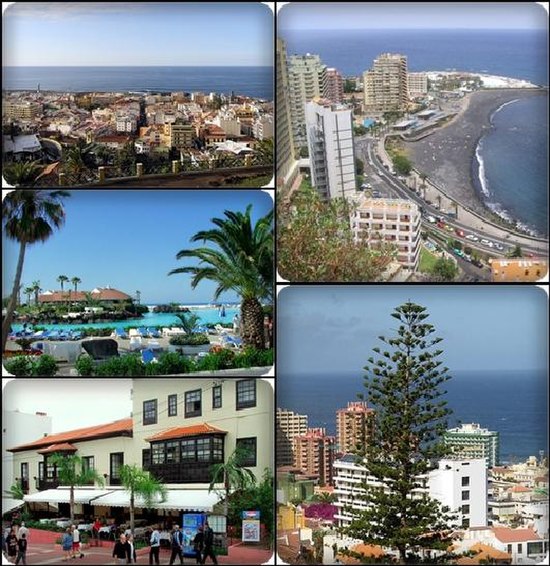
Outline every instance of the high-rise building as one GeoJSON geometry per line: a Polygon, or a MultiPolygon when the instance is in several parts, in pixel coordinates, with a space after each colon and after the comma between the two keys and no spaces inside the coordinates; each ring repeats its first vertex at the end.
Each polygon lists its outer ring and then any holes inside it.
{"type": "Polygon", "coordinates": [[[168,128],[170,140],[170,147],[174,147],[178,149],[183,149],[192,147],[192,145],[194,134],[194,127],[190,124],[171,123],[166,126],[168,128]]]}
{"type": "Polygon", "coordinates": [[[294,144],[292,122],[290,106],[290,93],[288,81],[286,50],[284,41],[278,37],[276,44],[276,70],[277,78],[276,82],[277,94],[276,128],[277,140],[276,165],[276,185],[278,189],[285,192],[290,190],[300,183],[299,169],[294,150],[294,144]]]}
{"type": "Polygon", "coordinates": [[[294,465],[309,474],[314,474],[318,476],[320,485],[332,485],[335,437],[327,435],[325,428],[308,428],[306,434],[296,437],[296,455],[294,465]]]}
{"type": "Polygon", "coordinates": [[[277,467],[286,466],[294,464],[295,456],[295,437],[306,434],[308,426],[308,419],[307,415],[301,415],[292,411],[280,408],[277,408],[276,419],[276,437],[277,459],[277,467]]]}
{"type": "Polygon", "coordinates": [[[476,423],[468,423],[456,428],[450,429],[445,432],[443,437],[446,444],[451,448],[452,452],[449,458],[484,458],[486,466],[490,468],[498,464],[499,460],[499,433],[481,427],[476,423]]]}
{"type": "Polygon", "coordinates": [[[348,453],[354,452],[357,446],[365,446],[372,434],[373,424],[374,409],[368,407],[366,402],[349,402],[346,408],[339,409],[336,414],[337,428],[337,447],[338,451],[348,453]]]}
{"type": "Polygon", "coordinates": [[[427,73],[421,72],[416,72],[414,73],[408,73],[408,86],[409,94],[410,98],[414,98],[426,95],[428,91],[428,80],[427,73]]]}
{"type": "Polygon", "coordinates": [[[2,110],[3,114],[9,119],[13,119],[30,120],[38,116],[42,110],[42,105],[36,102],[31,102],[25,101],[23,102],[7,102],[3,105],[2,110]]]}
{"type": "Polygon", "coordinates": [[[317,97],[324,97],[326,80],[326,67],[321,61],[320,57],[317,55],[306,54],[301,56],[297,55],[290,56],[288,66],[288,73],[290,100],[291,121],[292,125],[294,146],[296,153],[299,153],[300,149],[307,146],[307,141],[305,119],[305,109],[306,103],[317,97]]]}
{"type": "Polygon", "coordinates": [[[329,199],[339,197],[350,197],[356,190],[356,183],[353,134],[351,110],[340,105],[334,105],[326,100],[317,98],[306,104],[306,121],[312,184],[319,192],[322,198],[329,199]]]}
{"type": "Polygon", "coordinates": [[[334,103],[339,103],[343,102],[344,88],[344,84],[342,76],[337,69],[333,68],[326,68],[326,80],[325,97],[329,100],[334,103]]]}
{"type": "Polygon", "coordinates": [[[421,216],[418,206],[414,202],[403,199],[373,198],[360,197],[357,202],[357,206],[353,211],[351,217],[351,229],[357,241],[361,240],[370,247],[374,248],[384,243],[394,244],[397,248],[397,260],[405,269],[413,271],[417,268],[420,251],[420,238],[421,216]]]}
{"type": "Polygon", "coordinates": [[[372,112],[381,113],[389,111],[402,111],[406,109],[409,100],[408,87],[407,62],[405,55],[385,53],[377,57],[374,61],[372,69],[365,71],[363,75],[365,112],[372,112]]]}

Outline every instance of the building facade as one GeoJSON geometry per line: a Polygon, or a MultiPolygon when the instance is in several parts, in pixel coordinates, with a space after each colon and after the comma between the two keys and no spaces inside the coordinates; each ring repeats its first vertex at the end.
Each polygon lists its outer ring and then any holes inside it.
{"type": "Polygon", "coordinates": [[[36,102],[6,102],[2,107],[3,113],[8,119],[17,120],[30,120],[40,115],[42,111],[42,105],[36,102]]]}
{"type": "Polygon", "coordinates": [[[327,435],[325,428],[309,428],[305,435],[296,437],[296,455],[294,465],[308,474],[318,475],[320,485],[332,485],[335,437],[327,435]]]}
{"type": "Polygon", "coordinates": [[[356,179],[352,119],[351,110],[339,105],[334,105],[329,101],[317,98],[306,104],[306,123],[312,184],[317,190],[322,198],[329,199],[338,197],[347,198],[354,194],[356,190],[356,179]]]}
{"type": "Polygon", "coordinates": [[[306,434],[308,426],[308,419],[307,415],[301,415],[285,409],[277,408],[276,417],[276,441],[277,467],[282,466],[289,466],[293,464],[295,459],[295,451],[296,443],[295,438],[306,434]]]}
{"type": "Polygon", "coordinates": [[[417,269],[420,253],[420,242],[421,216],[418,206],[413,202],[405,199],[365,198],[357,199],[357,205],[351,216],[351,228],[356,241],[362,241],[370,247],[375,248],[384,244],[393,244],[396,248],[396,258],[402,268],[412,271],[417,269]]]}
{"type": "Polygon", "coordinates": [[[338,70],[334,68],[326,68],[326,80],[325,97],[332,102],[336,104],[343,102],[344,88],[344,84],[342,76],[338,70]]]}
{"type": "Polygon", "coordinates": [[[425,96],[428,92],[428,78],[426,73],[420,72],[413,73],[408,73],[408,89],[410,98],[415,98],[425,96]]]}
{"type": "Polygon", "coordinates": [[[450,429],[445,432],[443,437],[445,442],[451,449],[452,453],[452,457],[463,458],[484,458],[487,467],[491,468],[499,463],[499,433],[481,427],[476,423],[464,424],[460,427],[450,429]]]}
{"type": "Polygon", "coordinates": [[[169,140],[170,146],[181,150],[192,147],[194,135],[194,129],[191,124],[184,124],[174,123],[168,125],[169,140]]]}
{"type": "Polygon", "coordinates": [[[409,100],[408,85],[407,62],[406,56],[398,54],[385,53],[380,55],[374,60],[372,68],[363,74],[364,96],[365,112],[381,113],[391,111],[405,111],[409,100]]]}
{"type": "Polygon", "coordinates": [[[336,414],[337,434],[337,449],[339,452],[348,453],[354,452],[357,446],[365,446],[372,434],[374,410],[368,407],[366,402],[348,402],[347,408],[338,409],[336,414]]]}

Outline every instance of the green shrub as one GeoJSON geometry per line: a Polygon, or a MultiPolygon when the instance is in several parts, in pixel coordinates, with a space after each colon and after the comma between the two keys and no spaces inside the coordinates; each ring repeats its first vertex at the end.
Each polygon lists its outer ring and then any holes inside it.
{"type": "Polygon", "coordinates": [[[242,352],[238,352],[235,356],[234,363],[234,367],[239,368],[261,367],[273,365],[273,349],[265,350],[258,350],[252,347],[246,347],[242,352]]]}
{"type": "Polygon", "coordinates": [[[4,364],[7,371],[11,374],[17,377],[24,376],[32,376],[32,368],[33,366],[31,357],[25,356],[18,356],[11,359],[6,360],[4,364]]]}
{"type": "Polygon", "coordinates": [[[37,358],[21,355],[8,360],[5,363],[5,368],[7,371],[15,376],[30,376],[34,377],[53,376],[57,373],[57,365],[54,358],[48,355],[43,355],[37,358]]]}
{"type": "Polygon", "coordinates": [[[75,364],[75,368],[80,376],[85,376],[89,377],[94,375],[94,365],[93,361],[91,357],[87,355],[83,355],[78,358],[75,364]]]}
{"type": "Polygon", "coordinates": [[[211,353],[204,357],[199,359],[196,366],[197,371],[213,371],[223,369],[229,369],[234,367],[234,362],[235,354],[233,351],[226,349],[222,349],[220,352],[211,353]]]}
{"type": "Polygon", "coordinates": [[[57,365],[56,361],[52,356],[48,355],[42,355],[34,362],[33,375],[39,377],[52,376],[56,375],[57,371],[57,365]]]}
{"type": "Polygon", "coordinates": [[[208,336],[206,334],[196,333],[191,333],[193,334],[188,334],[176,336],[171,337],[169,341],[170,345],[182,346],[186,345],[190,346],[194,346],[205,345],[210,343],[208,336]]]}
{"type": "Polygon", "coordinates": [[[158,359],[158,363],[154,363],[148,364],[148,372],[151,371],[150,375],[162,375],[184,373],[188,373],[194,369],[194,364],[185,356],[177,353],[167,352],[161,354],[158,359]]]}
{"type": "Polygon", "coordinates": [[[139,355],[127,355],[122,357],[114,357],[95,366],[94,374],[98,376],[142,376],[146,374],[144,365],[139,355]]]}

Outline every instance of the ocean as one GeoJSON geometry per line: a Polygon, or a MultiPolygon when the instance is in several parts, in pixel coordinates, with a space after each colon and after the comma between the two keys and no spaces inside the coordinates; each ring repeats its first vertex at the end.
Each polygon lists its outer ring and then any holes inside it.
{"type": "Polygon", "coordinates": [[[198,91],[231,94],[232,90],[236,94],[269,100],[273,100],[273,67],[175,67],[171,66],[143,67],[3,67],[3,90],[35,90],[39,83],[41,90],[48,90],[72,92],[85,91],[124,92],[130,91],[139,92],[148,91],[171,92],[182,91],[187,92],[198,91]]]}
{"type": "MultiPolygon", "coordinates": [[[[447,390],[446,399],[453,413],[448,420],[449,427],[457,426],[459,419],[462,423],[475,422],[485,428],[500,432],[500,460],[504,463],[524,460],[532,454],[538,457],[540,449],[548,453],[547,414],[547,381],[545,375],[531,372],[498,372],[460,373],[456,372],[443,388],[447,390]]],[[[336,410],[345,407],[348,401],[357,401],[357,393],[367,393],[363,385],[362,373],[356,374],[322,375],[277,375],[277,406],[308,415],[310,427],[326,427],[328,433],[336,434],[336,410]]]]}
{"type": "MultiPolygon", "coordinates": [[[[535,84],[548,86],[548,51],[546,30],[325,30],[284,30],[279,33],[287,41],[287,55],[310,53],[319,54],[324,63],[338,69],[345,75],[359,75],[371,66],[374,58],[385,51],[407,54],[409,71],[456,70],[479,72],[527,80],[535,84]]],[[[484,173],[480,181],[484,202],[502,217],[516,219],[525,230],[541,235],[547,235],[548,203],[547,187],[548,121],[547,110],[548,96],[525,100],[506,106],[493,115],[493,130],[482,139],[473,163],[475,178],[478,173],[478,160],[482,162],[484,173]]]]}

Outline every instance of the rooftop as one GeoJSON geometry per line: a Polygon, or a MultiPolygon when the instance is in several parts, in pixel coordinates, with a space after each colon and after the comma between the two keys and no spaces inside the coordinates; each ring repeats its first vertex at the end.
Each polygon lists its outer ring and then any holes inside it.
{"type": "Polygon", "coordinates": [[[495,536],[500,542],[507,543],[534,541],[540,540],[540,538],[536,532],[531,528],[522,528],[514,529],[507,527],[493,527],[492,530],[495,536]]]}
{"type": "Polygon", "coordinates": [[[208,434],[227,434],[227,432],[212,426],[206,423],[201,423],[201,424],[182,427],[176,427],[165,430],[145,439],[145,440],[149,442],[180,438],[190,436],[194,436],[208,434]]]}

